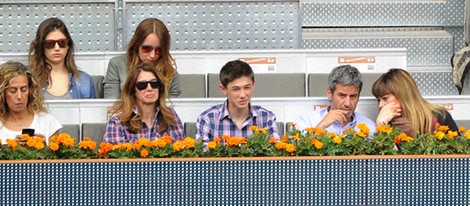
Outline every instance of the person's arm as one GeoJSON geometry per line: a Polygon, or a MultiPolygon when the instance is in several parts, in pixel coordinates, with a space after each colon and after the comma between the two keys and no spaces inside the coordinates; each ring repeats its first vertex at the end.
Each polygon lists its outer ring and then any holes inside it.
{"type": "Polygon", "coordinates": [[[182,92],[180,88],[181,80],[178,72],[176,72],[174,77],[173,78],[170,83],[169,93],[168,95],[173,98],[176,98],[180,96],[181,92],[182,92]]]}
{"type": "Polygon", "coordinates": [[[117,57],[110,59],[108,66],[103,82],[104,98],[109,99],[117,99],[119,96],[121,91],[120,90],[120,84],[119,71],[121,66],[123,66],[118,63],[118,57],[117,57]]]}
{"type": "Polygon", "coordinates": [[[125,128],[124,127],[119,120],[117,116],[118,115],[113,115],[109,120],[106,126],[106,129],[103,137],[103,141],[108,143],[115,144],[122,143],[126,143],[126,137],[124,132],[125,128]]]}

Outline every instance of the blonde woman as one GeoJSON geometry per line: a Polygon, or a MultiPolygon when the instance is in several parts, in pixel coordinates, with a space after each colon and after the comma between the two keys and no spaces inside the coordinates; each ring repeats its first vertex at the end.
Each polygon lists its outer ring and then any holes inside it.
{"type": "Polygon", "coordinates": [[[373,95],[377,98],[380,111],[376,119],[376,123],[378,126],[387,124],[393,126],[399,127],[403,131],[410,136],[415,137],[419,134],[428,133],[435,130],[436,123],[448,126],[451,131],[458,131],[458,127],[452,117],[445,108],[428,102],[421,96],[415,81],[409,73],[402,69],[390,69],[390,70],[377,79],[373,85],[372,91],[373,95]]]}
{"type": "Polygon", "coordinates": [[[22,64],[18,62],[8,62],[0,65],[0,97],[3,103],[0,106],[0,136],[2,144],[6,143],[6,139],[13,139],[17,138],[22,134],[22,130],[26,128],[30,129],[34,129],[34,136],[41,136],[46,143],[50,137],[57,134],[62,125],[52,116],[46,113],[47,110],[44,104],[44,100],[41,94],[41,90],[37,83],[36,79],[28,69],[22,64]]]}

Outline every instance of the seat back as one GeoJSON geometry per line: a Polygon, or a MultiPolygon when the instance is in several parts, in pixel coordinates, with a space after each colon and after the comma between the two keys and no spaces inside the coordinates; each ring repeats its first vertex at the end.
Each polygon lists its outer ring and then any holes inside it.
{"type": "MultiPolygon", "coordinates": [[[[253,97],[305,97],[305,73],[260,73],[255,75],[255,87],[253,97]]],[[[208,97],[224,97],[224,95],[220,92],[219,87],[220,82],[219,75],[214,73],[209,73],[207,77],[208,87],[208,97]]]]}
{"type": "Polygon", "coordinates": [[[184,131],[186,138],[187,136],[195,138],[196,130],[196,122],[185,122],[184,125],[184,131]]]}
{"type": "Polygon", "coordinates": [[[75,138],[75,142],[79,142],[81,140],[80,137],[80,126],[77,124],[64,124],[62,128],[59,132],[60,133],[65,133],[69,134],[72,138],[75,138]]]}
{"type": "Polygon", "coordinates": [[[203,74],[180,74],[181,83],[180,87],[182,92],[180,96],[182,98],[205,98],[206,96],[205,79],[205,75],[203,74]]]}
{"type": "Polygon", "coordinates": [[[456,123],[458,127],[463,127],[467,129],[469,129],[470,127],[470,120],[455,120],[456,123]]]}
{"type": "Polygon", "coordinates": [[[83,123],[82,126],[82,140],[84,137],[88,137],[97,142],[98,144],[102,142],[103,141],[103,137],[106,129],[106,123],[83,123]]]}
{"type": "Polygon", "coordinates": [[[104,94],[103,85],[104,76],[102,75],[93,75],[91,76],[94,84],[94,86],[96,98],[103,98],[104,94]]]}

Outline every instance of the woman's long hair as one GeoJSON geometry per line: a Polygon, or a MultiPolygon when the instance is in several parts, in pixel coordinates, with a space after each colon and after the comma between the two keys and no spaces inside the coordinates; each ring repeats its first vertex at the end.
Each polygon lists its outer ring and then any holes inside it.
{"type": "Polygon", "coordinates": [[[18,62],[9,61],[0,65],[0,98],[3,102],[0,107],[0,122],[4,121],[10,111],[7,104],[5,94],[6,90],[9,85],[10,81],[15,77],[22,76],[26,77],[28,81],[29,91],[27,107],[28,112],[33,113],[43,112],[47,112],[47,108],[45,107],[44,100],[42,95],[41,90],[36,79],[29,69],[23,64],[18,62]]]}
{"type": "Polygon", "coordinates": [[[155,63],[154,66],[162,75],[164,82],[169,81],[173,78],[176,73],[174,60],[170,53],[171,37],[169,31],[163,22],[158,19],[154,18],[148,18],[139,23],[128,45],[127,52],[128,68],[132,69],[136,67],[136,65],[142,62],[139,56],[139,50],[147,37],[149,35],[153,33],[160,39],[161,47],[161,54],[159,58],[155,63]]]}
{"type": "Polygon", "coordinates": [[[136,84],[138,76],[142,71],[150,72],[155,75],[158,81],[162,83],[159,89],[159,95],[158,99],[155,103],[155,110],[159,107],[160,111],[157,117],[157,121],[160,129],[159,133],[166,131],[170,125],[175,125],[176,121],[171,110],[167,107],[166,103],[167,91],[167,83],[161,81],[163,77],[161,73],[154,69],[153,65],[145,64],[138,64],[135,68],[131,70],[124,85],[120,98],[113,106],[110,111],[111,114],[119,114],[119,120],[125,124],[128,127],[129,131],[136,133],[141,129],[142,125],[142,120],[140,114],[142,114],[142,110],[137,103],[136,92],[136,84]],[[132,110],[135,104],[138,108],[139,114],[135,114],[132,110]]]}
{"type": "Polygon", "coordinates": [[[377,79],[373,85],[372,90],[373,95],[378,98],[388,94],[394,95],[401,105],[402,115],[404,117],[408,120],[411,125],[413,137],[420,133],[425,133],[432,132],[432,128],[434,128],[434,115],[437,114],[445,116],[446,112],[445,108],[428,102],[422,97],[415,81],[409,73],[402,69],[390,69],[389,71],[377,79]]]}
{"type": "Polygon", "coordinates": [[[41,87],[45,87],[51,85],[52,81],[50,75],[52,67],[47,61],[44,44],[46,38],[49,33],[53,31],[58,30],[64,34],[68,41],[68,48],[66,56],[64,61],[66,69],[75,76],[73,82],[79,77],[79,71],[74,59],[74,43],[63,21],[57,18],[50,18],[43,21],[39,26],[36,33],[35,39],[31,43],[29,50],[29,66],[37,78],[41,87]]]}

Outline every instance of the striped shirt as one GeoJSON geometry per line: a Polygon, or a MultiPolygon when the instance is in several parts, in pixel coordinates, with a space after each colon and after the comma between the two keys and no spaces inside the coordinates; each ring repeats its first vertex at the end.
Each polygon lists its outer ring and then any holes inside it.
{"type": "MultiPolygon", "coordinates": [[[[173,108],[168,108],[171,110],[176,121],[176,125],[170,125],[166,131],[159,133],[160,128],[157,121],[157,116],[160,111],[158,107],[153,119],[153,123],[151,129],[143,122],[140,130],[136,133],[129,131],[126,125],[118,119],[121,113],[115,114],[112,115],[107,124],[106,129],[104,136],[104,142],[115,144],[120,143],[124,143],[128,142],[132,143],[136,141],[142,137],[146,138],[150,140],[154,140],[158,138],[166,135],[170,135],[174,140],[181,140],[184,138],[183,131],[183,127],[180,119],[173,108]]],[[[138,110],[136,106],[134,106],[133,111],[136,114],[138,114],[138,110]]]]}
{"type": "Polygon", "coordinates": [[[227,106],[227,102],[226,100],[224,104],[216,105],[203,112],[198,118],[196,126],[196,139],[205,142],[212,141],[214,137],[221,137],[225,135],[241,137],[248,137],[254,133],[249,128],[254,125],[261,129],[266,127],[271,137],[279,138],[279,133],[276,124],[276,117],[272,112],[260,106],[250,104],[250,113],[246,120],[243,123],[241,128],[238,128],[236,124],[230,116],[227,106]]]}

